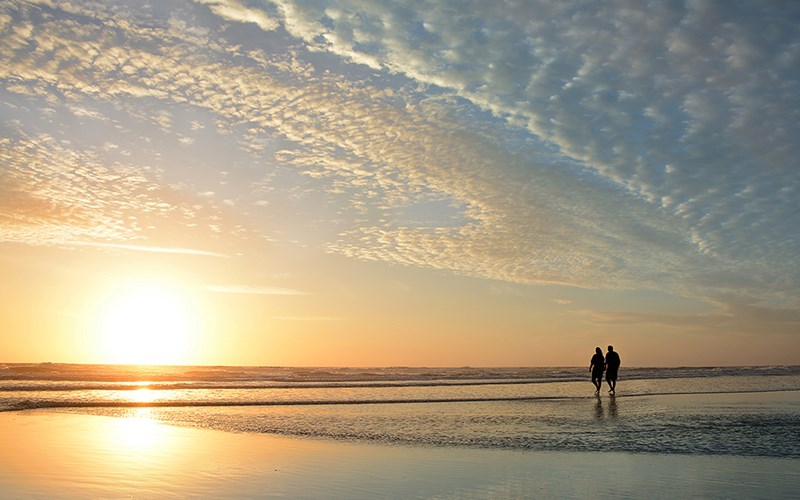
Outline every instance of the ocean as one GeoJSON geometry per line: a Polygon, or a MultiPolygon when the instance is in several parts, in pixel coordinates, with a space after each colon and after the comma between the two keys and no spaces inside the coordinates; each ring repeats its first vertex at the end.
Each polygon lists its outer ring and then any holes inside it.
{"type": "Polygon", "coordinates": [[[152,367],[42,363],[38,364],[0,364],[0,411],[9,412],[43,409],[51,411],[149,419],[174,425],[207,428],[242,433],[261,433],[411,445],[545,451],[612,452],[788,458],[800,458],[800,366],[689,368],[622,368],[615,397],[608,394],[606,385],[596,398],[587,368],[309,368],[208,366],[152,367]]]}

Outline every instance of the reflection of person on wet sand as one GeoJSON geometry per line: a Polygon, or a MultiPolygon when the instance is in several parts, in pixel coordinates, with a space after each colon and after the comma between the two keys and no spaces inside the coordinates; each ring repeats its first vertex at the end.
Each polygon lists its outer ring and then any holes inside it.
{"type": "Polygon", "coordinates": [[[592,382],[596,388],[595,395],[599,395],[600,388],[601,388],[605,362],[602,351],[599,347],[596,347],[596,351],[591,359],[589,369],[592,374],[592,382]]]}
{"type": "Polygon", "coordinates": [[[611,422],[617,420],[618,416],[618,409],[616,399],[613,395],[608,399],[607,407],[603,402],[603,399],[599,397],[596,398],[594,408],[594,418],[599,422],[611,422]]]}
{"type": "Polygon", "coordinates": [[[595,412],[595,419],[599,421],[601,421],[605,419],[605,414],[604,409],[602,403],[602,399],[598,397],[597,399],[596,397],[595,412]]]}
{"type": "Polygon", "coordinates": [[[617,404],[614,396],[612,393],[612,397],[609,400],[608,406],[609,414],[610,419],[616,419],[618,415],[618,413],[617,404]]]}
{"type": "Polygon", "coordinates": [[[606,374],[606,380],[610,388],[609,393],[613,395],[615,393],[615,389],[619,367],[621,363],[620,358],[617,352],[615,352],[613,346],[609,345],[605,360],[606,374]]]}

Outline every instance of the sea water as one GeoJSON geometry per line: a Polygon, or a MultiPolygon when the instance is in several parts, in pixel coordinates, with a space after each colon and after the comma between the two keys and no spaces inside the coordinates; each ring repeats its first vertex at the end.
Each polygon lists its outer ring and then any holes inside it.
{"type": "Polygon", "coordinates": [[[42,409],[151,419],[167,423],[247,433],[266,433],[429,446],[451,446],[550,451],[597,451],[672,454],[800,458],[800,366],[695,368],[632,368],[621,370],[616,396],[608,395],[606,386],[597,398],[585,368],[372,368],[197,367],[152,367],[42,363],[0,365],[0,412],[42,409]]]}

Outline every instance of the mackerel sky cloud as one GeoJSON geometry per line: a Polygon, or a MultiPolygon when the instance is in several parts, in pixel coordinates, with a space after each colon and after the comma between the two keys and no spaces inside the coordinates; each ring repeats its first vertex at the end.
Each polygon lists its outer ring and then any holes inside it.
{"type": "MultiPolygon", "coordinates": [[[[793,2],[681,1],[542,1],[504,2],[437,0],[367,1],[217,0],[134,2],[32,0],[2,2],[0,15],[0,242],[33,246],[149,246],[233,256],[252,241],[281,242],[357,261],[385,263],[521,285],[657,291],[704,303],[719,317],[752,317],[758,310],[789,331],[800,323],[800,4],[793,2]]],[[[230,290],[306,289],[303,283],[232,283],[230,290]]],[[[585,314],[599,322],[632,320],[606,312],[585,314]]],[[[575,300],[558,296],[547,302],[570,308],[575,300]]]]}

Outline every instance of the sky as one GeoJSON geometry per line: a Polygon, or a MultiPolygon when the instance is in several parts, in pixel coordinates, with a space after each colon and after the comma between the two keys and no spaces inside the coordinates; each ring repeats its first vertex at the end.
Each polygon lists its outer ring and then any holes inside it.
{"type": "Polygon", "coordinates": [[[614,345],[627,366],[796,365],[800,349],[800,2],[727,1],[209,0],[112,1],[1,0],[0,16],[0,362],[124,362],[239,365],[361,366],[587,366],[596,346],[614,345]]]}

